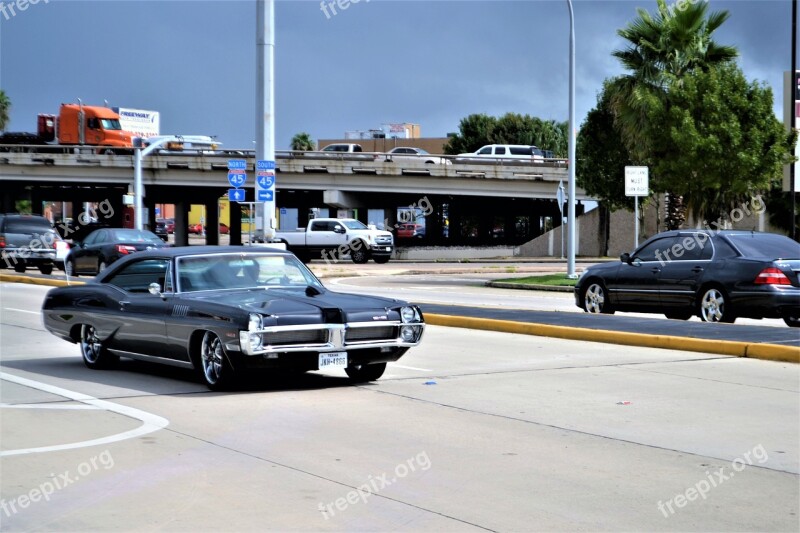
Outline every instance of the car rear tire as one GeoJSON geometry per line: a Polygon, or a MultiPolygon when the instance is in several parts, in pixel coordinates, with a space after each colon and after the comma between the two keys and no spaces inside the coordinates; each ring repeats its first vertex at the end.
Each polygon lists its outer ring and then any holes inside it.
{"type": "Polygon", "coordinates": [[[70,259],[66,261],[65,266],[65,271],[67,276],[71,276],[78,277],[78,275],[76,271],[75,264],[73,259],[70,259]]]}
{"type": "Polygon", "coordinates": [[[49,275],[52,274],[53,269],[53,265],[40,265],[38,268],[41,273],[45,275],[49,275]]]}
{"type": "Polygon", "coordinates": [[[204,335],[202,340],[200,356],[201,368],[205,382],[209,389],[217,391],[229,388],[233,382],[233,370],[229,363],[225,354],[223,346],[218,336],[208,330],[204,335]]]}
{"type": "Polygon", "coordinates": [[[787,326],[792,327],[800,327],[800,313],[796,314],[788,314],[783,317],[783,319],[787,326]]]}
{"type": "Polygon", "coordinates": [[[110,354],[97,335],[96,329],[92,325],[84,324],[81,329],[80,349],[85,365],[91,369],[106,369],[114,367],[119,362],[119,357],[110,354]]]}
{"type": "Polygon", "coordinates": [[[357,365],[353,365],[346,367],[345,371],[351,380],[356,383],[362,383],[377,380],[382,376],[386,368],[386,363],[375,363],[377,364],[357,365]]]}
{"type": "Polygon", "coordinates": [[[15,263],[14,268],[15,272],[20,273],[24,273],[26,270],[26,265],[23,263],[15,263]]]}
{"type": "Polygon", "coordinates": [[[610,303],[608,292],[604,285],[598,281],[593,281],[587,285],[583,292],[582,298],[584,311],[589,313],[600,314],[613,314],[614,311],[610,303]]]}
{"type": "Polygon", "coordinates": [[[699,308],[698,313],[702,321],[714,323],[733,323],[736,319],[728,303],[727,296],[721,288],[717,287],[708,287],[703,292],[698,304],[699,308]]]}

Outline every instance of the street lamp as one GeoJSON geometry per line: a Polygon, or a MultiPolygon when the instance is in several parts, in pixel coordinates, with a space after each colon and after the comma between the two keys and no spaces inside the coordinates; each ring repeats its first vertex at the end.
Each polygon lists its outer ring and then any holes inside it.
{"type": "Polygon", "coordinates": [[[567,278],[577,278],[575,271],[575,184],[575,172],[576,164],[575,145],[576,141],[575,136],[575,51],[574,18],[572,0],[567,0],[569,10],[570,24],[569,69],[569,132],[568,155],[568,223],[567,258],[567,278]]]}
{"type": "Polygon", "coordinates": [[[144,189],[142,181],[142,159],[157,149],[166,144],[172,142],[182,143],[187,141],[183,136],[164,136],[151,141],[147,147],[143,148],[143,140],[140,136],[133,139],[134,151],[134,227],[139,230],[143,230],[143,218],[142,213],[144,193],[144,189]]]}

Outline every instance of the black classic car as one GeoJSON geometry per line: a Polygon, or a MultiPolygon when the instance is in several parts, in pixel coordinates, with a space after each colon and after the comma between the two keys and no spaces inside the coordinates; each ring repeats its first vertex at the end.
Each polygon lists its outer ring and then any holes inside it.
{"type": "Polygon", "coordinates": [[[734,322],[737,317],[756,318],[781,318],[791,327],[800,327],[800,244],[782,235],[750,231],[726,230],[720,231],[681,230],[661,233],[652,237],[631,253],[622,254],[621,261],[592,266],[585,271],[575,286],[575,299],[578,306],[591,313],[612,313],[616,310],[665,314],[668,318],[685,320],[696,314],[706,322],[734,322]]]}
{"type": "Polygon", "coordinates": [[[420,308],[399,300],[331,292],[291,253],[267,248],[196,246],[147,250],[121,258],[87,284],[51,289],[43,305],[43,322],[50,333],[79,345],[86,366],[95,369],[110,367],[124,357],[201,370],[207,386],[213,390],[225,389],[250,369],[281,369],[301,371],[342,368],[355,383],[379,379],[389,362],[398,360],[409,348],[419,344],[425,325],[420,308]]]}

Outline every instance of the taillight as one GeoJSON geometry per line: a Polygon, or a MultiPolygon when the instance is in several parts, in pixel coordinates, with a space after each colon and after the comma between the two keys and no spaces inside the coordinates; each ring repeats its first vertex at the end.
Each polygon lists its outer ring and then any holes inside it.
{"type": "Polygon", "coordinates": [[[126,255],[131,253],[136,252],[136,248],[132,246],[122,245],[117,245],[117,251],[121,254],[126,255]]]}
{"type": "Polygon", "coordinates": [[[5,238],[4,236],[0,236],[0,248],[4,248],[6,247],[6,243],[5,238]]]}
{"type": "Polygon", "coordinates": [[[779,269],[775,267],[769,267],[762,270],[756,277],[754,281],[755,284],[784,285],[791,285],[791,282],[787,276],[779,269]]]}

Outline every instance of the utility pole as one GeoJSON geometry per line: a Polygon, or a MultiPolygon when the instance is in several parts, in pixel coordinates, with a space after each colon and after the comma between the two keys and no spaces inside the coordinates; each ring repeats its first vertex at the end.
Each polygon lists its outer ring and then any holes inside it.
{"type": "MultiPolygon", "coordinates": [[[[275,161],[274,66],[275,33],[274,18],[274,0],[256,0],[256,21],[257,25],[256,40],[256,144],[255,157],[256,161],[275,161]]],[[[256,198],[258,204],[263,205],[263,218],[264,240],[269,241],[274,237],[276,228],[275,213],[275,186],[269,199],[260,201],[256,198]]],[[[260,188],[256,185],[257,195],[260,188]]]]}

